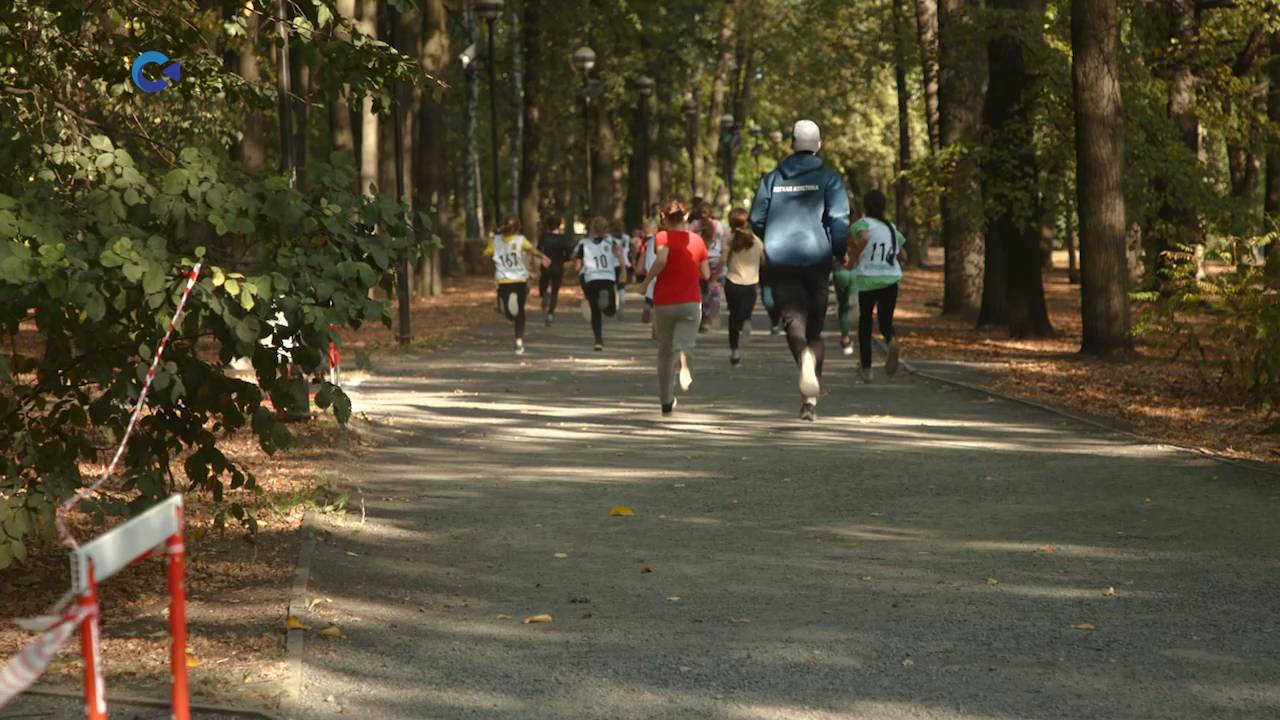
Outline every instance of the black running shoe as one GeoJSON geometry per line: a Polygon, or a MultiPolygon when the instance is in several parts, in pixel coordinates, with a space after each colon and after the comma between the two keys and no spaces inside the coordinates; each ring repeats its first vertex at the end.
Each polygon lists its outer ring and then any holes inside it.
{"type": "Polygon", "coordinates": [[[799,418],[804,421],[812,422],[816,420],[816,406],[808,402],[804,402],[800,411],[799,418]]]}
{"type": "Polygon", "coordinates": [[[673,412],[675,408],[678,403],[678,399],[673,399],[672,403],[662,405],[662,416],[670,416],[673,412]]]}

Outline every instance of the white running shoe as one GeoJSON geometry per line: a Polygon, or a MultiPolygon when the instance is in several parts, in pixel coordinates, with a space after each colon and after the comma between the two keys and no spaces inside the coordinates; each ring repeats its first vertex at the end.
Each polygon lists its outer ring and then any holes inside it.
{"type": "Polygon", "coordinates": [[[513,293],[507,296],[506,308],[511,318],[514,319],[519,313],[520,308],[519,305],[519,300],[516,294],[513,293]]]}
{"type": "Polygon", "coordinates": [[[889,341],[888,346],[887,357],[885,365],[885,372],[887,376],[891,377],[895,375],[899,368],[900,360],[900,351],[897,339],[896,337],[889,341]]]}
{"type": "Polygon", "coordinates": [[[816,397],[820,394],[820,385],[816,370],[816,359],[810,349],[806,348],[802,353],[800,365],[800,371],[799,390],[801,395],[807,398],[816,397]]]}
{"type": "Polygon", "coordinates": [[[850,356],[854,353],[852,339],[847,335],[841,337],[841,346],[842,354],[846,356],[850,356]]]}
{"type": "Polygon", "coordinates": [[[693,378],[686,353],[680,353],[680,368],[678,378],[680,388],[682,392],[687,392],[693,383],[693,378]]]}
{"type": "Polygon", "coordinates": [[[524,355],[525,349],[522,339],[516,339],[515,344],[515,354],[520,355],[524,355]]]}

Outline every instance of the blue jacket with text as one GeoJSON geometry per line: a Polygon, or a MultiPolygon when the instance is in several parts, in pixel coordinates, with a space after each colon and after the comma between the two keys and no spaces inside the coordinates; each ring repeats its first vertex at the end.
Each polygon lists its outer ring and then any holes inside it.
{"type": "Polygon", "coordinates": [[[762,178],[750,212],[750,225],[757,236],[763,238],[769,264],[779,266],[807,266],[830,265],[834,259],[842,259],[847,251],[850,207],[841,177],[812,152],[797,152],[780,163],[777,168],[762,178]]]}

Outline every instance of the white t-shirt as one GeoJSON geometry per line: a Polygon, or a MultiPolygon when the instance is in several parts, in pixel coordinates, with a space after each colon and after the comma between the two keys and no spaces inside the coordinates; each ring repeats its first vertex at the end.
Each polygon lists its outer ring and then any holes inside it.
{"type": "MultiPolygon", "coordinates": [[[[656,237],[651,235],[645,237],[643,264],[646,276],[650,272],[653,265],[656,261],[656,237]]],[[[652,300],[653,298],[657,283],[655,282],[650,284],[646,294],[647,299],[652,300]]]]}
{"type": "Polygon", "coordinates": [[[490,249],[495,266],[495,278],[499,283],[527,281],[529,277],[529,273],[524,256],[531,244],[524,235],[519,234],[505,238],[500,234],[494,236],[492,245],[490,249]]]}
{"type": "Polygon", "coordinates": [[[861,253],[855,271],[857,275],[871,277],[902,277],[902,270],[897,255],[905,240],[901,233],[892,234],[889,225],[875,218],[863,217],[854,224],[851,230],[855,238],[859,237],[864,230],[868,233],[868,241],[861,253]]]}
{"type": "Polygon", "coordinates": [[[583,239],[579,244],[578,253],[583,262],[583,271],[585,282],[591,282],[601,280],[616,281],[616,269],[618,265],[617,259],[614,253],[615,244],[611,237],[607,236],[598,241],[591,239],[583,239]]]}

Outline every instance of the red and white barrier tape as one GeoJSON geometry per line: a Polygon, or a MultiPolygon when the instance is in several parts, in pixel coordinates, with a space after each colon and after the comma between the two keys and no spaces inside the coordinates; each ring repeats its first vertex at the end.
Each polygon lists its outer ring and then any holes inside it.
{"type": "Polygon", "coordinates": [[[84,619],[98,612],[98,606],[77,603],[51,628],[16,655],[0,671],[0,707],[32,685],[46,669],[52,660],[84,619]]]}
{"type": "Polygon", "coordinates": [[[124,434],[110,462],[96,482],[82,488],[60,506],[56,514],[56,526],[63,544],[73,549],[79,548],[78,543],[71,534],[64,521],[64,516],[74,505],[93,493],[113,474],[124,452],[142,412],[145,407],[147,397],[166,346],[183,313],[190,294],[199,276],[203,262],[196,263],[190,272],[186,274],[188,280],[182,295],[163,337],[154,353],[152,362],[145,377],[143,386],[132,412],[124,434]]]}
{"type": "MultiPolygon", "coordinates": [[[[98,613],[98,606],[79,603],[67,609],[73,597],[69,591],[55,605],[49,615],[17,622],[28,629],[44,630],[44,634],[28,645],[0,670],[0,707],[25,690],[42,674],[56,654],[87,616],[98,613]]],[[[125,431],[109,464],[95,482],[82,488],[59,507],[56,516],[56,526],[63,543],[73,549],[80,547],[65,524],[64,515],[77,503],[97,490],[114,473],[145,406],[148,395],[164,351],[176,326],[179,322],[202,267],[202,262],[197,262],[187,275],[187,282],[182,295],[163,337],[156,349],[142,388],[125,431]]]]}

